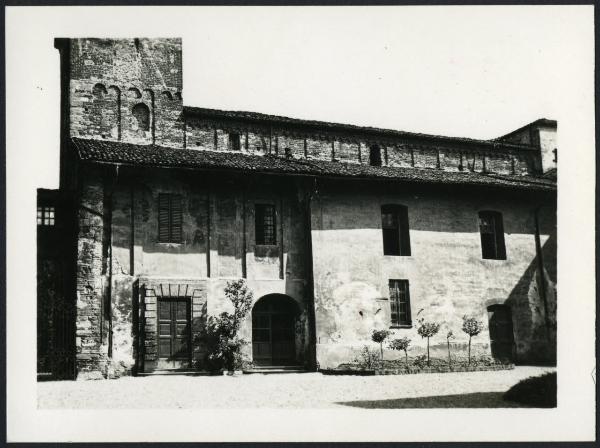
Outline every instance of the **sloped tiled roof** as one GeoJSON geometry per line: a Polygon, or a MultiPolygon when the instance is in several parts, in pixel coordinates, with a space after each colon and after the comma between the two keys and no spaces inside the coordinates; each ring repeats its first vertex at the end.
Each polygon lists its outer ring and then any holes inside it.
{"type": "Polygon", "coordinates": [[[286,127],[295,126],[305,128],[317,132],[343,132],[368,135],[372,138],[383,137],[402,138],[443,143],[457,143],[475,145],[483,149],[491,149],[498,148],[531,151],[536,149],[532,146],[501,141],[497,139],[491,140],[485,140],[462,137],[454,137],[421,133],[410,132],[390,129],[320,121],[294,118],[244,111],[232,111],[184,106],[184,113],[190,116],[220,120],[225,119],[282,126],[286,127]]]}
{"type": "Polygon", "coordinates": [[[541,177],[486,174],[470,172],[449,172],[437,169],[402,168],[398,167],[380,167],[331,161],[284,158],[275,156],[262,156],[239,153],[171,148],[151,145],[140,145],[102,140],[71,138],[72,145],[80,160],[88,162],[146,167],[227,170],[250,173],[295,175],[363,179],[395,180],[405,182],[427,184],[468,185],[546,191],[556,191],[556,182],[541,177]]]}

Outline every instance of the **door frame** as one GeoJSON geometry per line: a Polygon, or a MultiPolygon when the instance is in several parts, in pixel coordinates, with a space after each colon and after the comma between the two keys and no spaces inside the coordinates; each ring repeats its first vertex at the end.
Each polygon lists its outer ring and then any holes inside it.
{"type": "Polygon", "coordinates": [[[156,334],[156,370],[181,370],[191,368],[192,364],[192,347],[191,314],[192,300],[190,296],[158,296],[156,303],[156,323],[157,327],[156,334]],[[174,302],[183,301],[186,303],[186,319],[188,331],[187,332],[187,346],[188,348],[186,357],[180,359],[160,358],[160,301],[174,302]]]}
{"type": "Polygon", "coordinates": [[[515,330],[514,332],[515,327],[513,317],[513,311],[511,306],[507,304],[501,303],[494,303],[487,306],[486,309],[488,320],[488,330],[490,342],[490,353],[493,357],[494,354],[492,350],[493,345],[492,332],[490,324],[492,318],[497,310],[504,310],[508,313],[508,318],[505,322],[510,322],[511,337],[510,360],[511,362],[515,362],[517,357],[515,330]]]}
{"type": "MultiPolygon", "coordinates": [[[[291,297],[284,294],[279,294],[275,293],[265,295],[255,302],[251,311],[251,350],[253,363],[256,363],[254,352],[254,330],[255,328],[254,323],[255,315],[259,315],[268,316],[269,322],[269,336],[270,354],[269,358],[260,358],[266,362],[259,365],[264,366],[273,366],[278,365],[293,366],[297,365],[298,348],[296,343],[295,330],[295,325],[300,314],[300,310],[296,301],[291,297]],[[284,364],[278,363],[274,363],[273,356],[273,321],[272,317],[276,314],[287,315],[293,318],[293,326],[294,336],[292,342],[293,350],[293,354],[290,362],[284,364]],[[282,296],[281,300],[285,300],[290,308],[290,312],[264,311],[259,310],[255,312],[255,307],[262,301],[276,300],[276,296],[282,296]]],[[[259,327],[261,328],[266,330],[266,328],[259,327]]]]}

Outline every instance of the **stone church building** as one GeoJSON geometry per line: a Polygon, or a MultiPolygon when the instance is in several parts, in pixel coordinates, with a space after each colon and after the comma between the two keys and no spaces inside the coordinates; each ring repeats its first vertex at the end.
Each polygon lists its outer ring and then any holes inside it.
{"type": "Polygon", "coordinates": [[[422,354],[425,343],[415,329],[420,318],[441,323],[443,329],[431,341],[433,355],[446,348],[446,331],[454,331],[453,350],[460,354],[469,339],[461,331],[463,314],[482,320],[485,328],[473,341],[479,353],[520,363],[555,362],[556,340],[556,121],[540,119],[498,139],[484,140],[440,136],[243,112],[184,106],[182,87],[182,43],[180,39],[55,39],[61,58],[61,104],[60,189],[38,191],[38,374],[59,378],[90,378],[120,374],[141,374],[167,369],[202,370],[206,351],[204,338],[207,318],[229,308],[223,289],[231,279],[245,279],[254,296],[254,305],[242,329],[248,358],[254,366],[293,366],[308,370],[331,368],[354,359],[376,329],[390,329],[396,337],[411,337],[411,356],[422,354]]]}

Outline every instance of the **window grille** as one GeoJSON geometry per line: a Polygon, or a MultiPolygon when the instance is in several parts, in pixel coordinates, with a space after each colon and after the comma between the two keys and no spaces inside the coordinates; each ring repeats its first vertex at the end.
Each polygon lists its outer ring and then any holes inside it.
{"type": "Polygon", "coordinates": [[[182,203],[181,196],[174,194],[167,194],[161,193],[158,198],[159,206],[158,220],[159,228],[159,242],[164,243],[182,243],[182,203]]]}
{"type": "Polygon", "coordinates": [[[276,221],[275,208],[273,205],[265,204],[255,204],[255,237],[257,245],[276,245],[276,221]]]}
{"type": "Polygon", "coordinates": [[[479,211],[479,226],[481,239],[482,253],[482,259],[497,259],[502,260],[506,259],[506,255],[502,215],[502,214],[495,211],[479,211]]]}
{"type": "Polygon", "coordinates": [[[409,285],[408,280],[389,280],[389,291],[391,315],[391,322],[392,326],[408,326],[412,325],[410,308],[409,285]]]}
{"type": "Polygon", "coordinates": [[[55,208],[52,206],[39,206],[37,209],[37,225],[44,226],[55,226],[55,208]]]}

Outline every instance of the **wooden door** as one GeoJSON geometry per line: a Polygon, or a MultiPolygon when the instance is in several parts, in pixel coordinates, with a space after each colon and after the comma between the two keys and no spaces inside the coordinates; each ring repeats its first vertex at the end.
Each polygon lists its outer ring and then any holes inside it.
{"type": "Polygon", "coordinates": [[[295,345],[295,333],[296,311],[290,297],[276,295],[261,299],[255,306],[252,313],[252,324],[253,361],[256,365],[269,366],[281,366],[294,365],[296,356],[295,345]]]}
{"type": "Polygon", "coordinates": [[[160,298],[158,301],[159,310],[158,311],[158,354],[159,360],[174,361],[170,367],[183,367],[182,361],[189,361],[190,355],[190,321],[189,317],[190,311],[189,300],[184,298],[178,298],[172,299],[160,298]]]}
{"type": "Polygon", "coordinates": [[[505,305],[494,305],[489,307],[488,306],[489,328],[490,340],[492,355],[495,359],[512,362],[514,359],[514,337],[511,311],[509,306],[505,305]]]}

